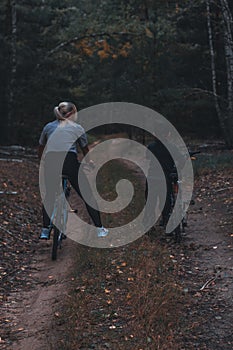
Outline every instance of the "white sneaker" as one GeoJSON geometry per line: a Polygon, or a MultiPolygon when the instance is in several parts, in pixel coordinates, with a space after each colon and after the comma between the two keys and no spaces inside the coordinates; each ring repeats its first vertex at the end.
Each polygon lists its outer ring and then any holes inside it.
{"type": "Polygon", "coordinates": [[[109,234],[109,230],[107,230],[107,229],[103,227],[99,227],[98,229],[97,227],[97,236],[100,237],[105,237],[109,234]]]}

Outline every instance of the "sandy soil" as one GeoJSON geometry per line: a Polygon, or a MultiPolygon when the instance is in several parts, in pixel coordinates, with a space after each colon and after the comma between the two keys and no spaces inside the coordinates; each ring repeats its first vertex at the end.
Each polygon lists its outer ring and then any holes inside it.
{"type": "Polygon", "coordinates": [[[202,187],[204,183],[208,180],[204,178],[198,184],[196,205],[190,209],[188,234],[183,243],[175,252],[180,264],[180,280],[183,286],[185,292],[188,296],[187,310],[184,316],[184,321],[188,328],[181,331],[183,345],[182,349],[199,349],[218,350],[222,349],[229,350],[233,348],[232,322],[233,314],[233,211],[232,190],[229,185],[228,181],[229,177],[232,185],[232,175],[225,176],[221,173],[215,175],[212,179],[208,179],[209,185],[207,190],[202,187]],[[218,177],[221,180],[216,185],[218,177]]]}
{"type": "Polygon", "coordinates": [[[62,303],[63,298],[66,294],[71,280],[70,269],[73,265],[77,248],[75,242],[68,239],[64,241],[57,261],[52,261],[50,256],[51,254],[51,243],[43,242],[39,242],[32,268],[36,268],[33,274],[33,278],[36,282],[29,291],[20,291],[10,295],[8,300],[9,308],[6,316],[10,319],[13,317],[11,333],[14,335],[15,340],[9,345],[9,349],[14,350],[32,350],[52,349],[53,337],[56,333],[52,328],[52,322],[54,317],[56,317],[56,311],[59,303],[62,303]]]}

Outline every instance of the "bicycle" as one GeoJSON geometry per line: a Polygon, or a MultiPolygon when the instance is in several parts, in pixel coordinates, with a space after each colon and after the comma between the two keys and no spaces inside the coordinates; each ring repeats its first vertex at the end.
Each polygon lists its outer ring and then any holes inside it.
{"type": "Polygon", "coordinates": [[[67,201],[70,195],[71,188],[68,184],[68,178],[66,175],[62,175],[62,180],[61,189],[59,194],[57,197],[55,202],[53,211],[50,219],[49,232],[50,233],[53,231],[52,257],[52,261],[57,259],[57,253],[59,247],[61,249],[63,240],[66,239],[66,228],[68,217],[68,203],[67,201]]]}
{"type": "MultiPolygon", "coordinates": [[[[171,233],[174,237],[174,239],[176,243],[180,243],[185,233],[185,229],[187,226],[187,211],[184,210],[188,203],[184,202],[181,196],[181,199],[178,204],[179,206],[178,211],[177,209],[177,214],[185,212],[185,214],[180,222],[171,233]]],[[[178,175],[176,169],[175,169],[169,174],[171,181],[171,189],[170,204],[169,208],[170,208],[168,216],[165,220],[166,224],[173,212],[174,207],[177,199],[179,188],[179,184],[182,182],[178,179],[178,175]]],[[[201,152],[200,151],[196,151],[194,152],[189,152],[189,157],[190,155],[191,160],[196,160],[196,157],[193,157],[197,154],[201,152]]],[[[193,206],[194,202],[192,199],[189,203],[193,206]]],[[[177,222],[176,217],[177,216],[173,215],[173,219],[177,222]]]]}
{"type": "MultiPolygon", "coordinates": [[[[57,260],[57,252],[59,247],[61,249],[63,240],[66,239],[66,229],[68,218],[68,212],[77,213],[77,209],[70,209],[69,211],[68,199],[70,195],[71,190],[71,186],[69,184],[67,175],[61,175],[62,180],[60,190],[57,197],[55,202],[53,211],[50,219],[49,232],[50,233],[53,231],[52,259],[53,260],[57,260]]],[[[84,164],[82,168],[89,172],[94,168],[94,164],[84,164]]]]}

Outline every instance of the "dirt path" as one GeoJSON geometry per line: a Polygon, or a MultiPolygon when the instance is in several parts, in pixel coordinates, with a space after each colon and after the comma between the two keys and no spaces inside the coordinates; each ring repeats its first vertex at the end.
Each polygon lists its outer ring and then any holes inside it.
{"type": "MultiPolygon", "coordinates": [[[[190,209],[188,234],[180,246],[173,243],[169,246],[175,262],[177,260],[179,274],[177,278],[183,289],[185,304],[185,311],[182,322],[183,326],[178,336],[178,340],[182,345],[180,350],[194,349],[203,350],[229,350],[233,348],[232,322],[233,316],[233,216],[233,177],[231,173],[227,174],[221,172],[207,175],[198,180],[196,184],[196,204],[190,209]]],[[[35,244],[36,249],[32,256],[32,260],[28,271],[27,288],[22,284],[16,291],[9,294],[3,302],[3,308],[6,331],[4,341],[0,341],[0,345],[3,349],[18,350],[43,350],[54,349],[53,344],[55,340],[54,320],[58,315],[59,309],[62,304],[62,296],[67,294],[72,278],[73,266],[78,249],[77,244],[73,241],[67,239],[64,243],[64,248],[56,262],[51,262],[51,243],[39,242],[35,244]]]]}
{"type": "Polygon", "coordinates": [[[56,317],[56,311],[67,292],[71,278],[70,269],[73,264],[76,252],[76,244],[72,241],[68,239],[64,242],[62,250],[57,261],[53,262],[51,259],[51,243],[43,242],[39,243],[31,268],[34,269],[33,278],[34,281],[29,291],[20,291],[16,293],[12,293],[8,299],[9,308],[5,316],[11,320],[11,338],[15,339],[7,348],[14,350],[39,350],[52,349],[53,337],[56,334],[52,328],[52,322],[54,317],[56,317]]]}
{"type": "MultiPolygon", "coordinates": [[[[182,344],[182,349],[215,350],[229,350],[233,348],[232,322],[233,316],[233,260],[232,218],[231,207],[222,205],[226,195],[222,193],[216,202],[211,204],[206,195],[197,196],[197,204],[191,208],[189,218],[189,227],[187,231],[187,236],[181,246],[171,248],[180,265],[180,276],[179,280],[188,298],[186,315],[184,315],[184,323],[187,327],[179,332],[182,344]]],[[[14,350],[42,350],[52,349],[54,332],[53,325],[53,319],[59,306],[58,292],[65,296],[72,276],[68,273],[72,267],[77,249],[75,242],[67,240],[64,248],[57,262],[51,262],[50,257],[50,244],[40,242],[33,266],[37,269],[33,277],[38,281],[31,291],[10,296],[15,300],[14,312],[15,322],[12,332],[16,334],[17,340],[10,345],[9,349],[14,350]]]]}
{"type": "Polygon", "coordinates": [[[0,214],[0,243],[1,247],[0,286],[0,301],[1,305],[0,326],[1,330],[0,339],[0,348],[13,350],[28,349],[32,350],[51,349],[53,331],[52,324],[57,309],[62,301],[62,296],[66,294],[71,279],[70,272],[76,251],[76,243],[68,240],[64,241],[64,248],[55,263],[51,261],[51,242],[40,242],[38,238],[41,225],[41,203],[38,186],[38,163],[35,151],[27,152],[17,148],[16,153],[11,149],[5,156],[5,151],[0,152],[5,158],[1,158],[1,176],[0,187],[3,191],[0,200],[1,209],[0,214]]]}
{"type": "Polygon", "coordinates": [[[232,321],[233,317],[233,222],[233,208],[232,193],[229,188],[229,178],[232,185],[232,175],[229,174],[228,179],[220,173],[215,175],[212,179],[202,179],[202,183],[198,182],[197,195],[197,203],[192,209],[189,219],[190,227],[187,231],[188,235],[185,239],[183,248],[178,249],[176,253],[181,266],[180,279],[185,292],[190,296],[186,314],[184,318],[187,325],[187,329],[181,331],[181,335],[183,343],[182,349],[215,350],[228,350],[233,349],[232,321]],[[209,188],[203,188],[202,185],[209,182],[209,188]]]}

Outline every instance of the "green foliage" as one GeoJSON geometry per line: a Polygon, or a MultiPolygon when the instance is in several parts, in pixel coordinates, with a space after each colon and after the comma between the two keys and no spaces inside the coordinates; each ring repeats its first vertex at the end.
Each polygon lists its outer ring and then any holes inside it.
{"type": "Polygon", "coordinates": [[[200,154],[198,155],[198,159],[197,161],[193,163],[194,171],[195,175],[200,176],[211,171],[217,171],[225,169],[227,169],[231,170],[232,169],[233,159],[233,155],[232,151],[220,151],[218,152],[212,152],[200,154]]]}

